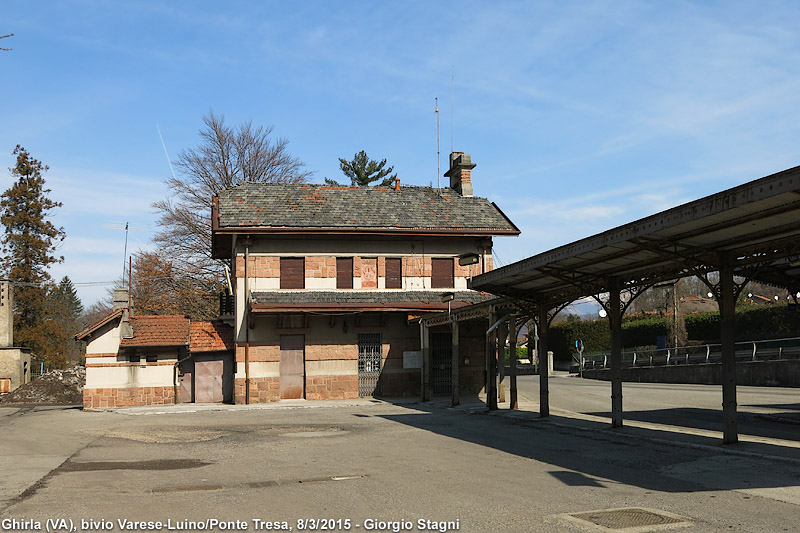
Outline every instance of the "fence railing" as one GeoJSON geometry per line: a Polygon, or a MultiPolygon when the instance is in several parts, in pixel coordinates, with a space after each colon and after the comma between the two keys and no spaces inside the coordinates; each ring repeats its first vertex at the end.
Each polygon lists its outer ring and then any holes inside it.
{"type": "Polygon", "coordinates": [[[30,367],[30,376],[32,380],[39,378],[41,375],[45,373],[45,369],[44,362],[38,361],[32,361],[30,367]]]}
{"type": "Polygon", "coordinates": [[[226,316],[235,314],[235,295],[230,295],[220,292],[219,295],[219,316],[226,316]]]}
{"type": "MultiPolygon", "coordinates": [[[[721,344],[716,343],[682,347],[645,350],[624,349],[622,353],[622,367],[663,366],[670,365],[716,363],[721,361],[721,344]]],[[[800,337],[789,338],[735,342],[736,361],[763,361],[800,358],[800,337]]],[[[578,354],[573,354],[573,360],[585,369],[609,368],[610,351],[584,354],[580,362],[578,354]]]]}

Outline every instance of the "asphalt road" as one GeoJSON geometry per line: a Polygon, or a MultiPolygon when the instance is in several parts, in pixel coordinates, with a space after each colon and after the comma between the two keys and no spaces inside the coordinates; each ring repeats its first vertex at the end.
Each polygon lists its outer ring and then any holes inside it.
{"type": "MultiPolygon", "coordinates": [[[[574,425],[508,412],[488,415],[481,411],[448,409],[431,405],[399,405],[365,402],[358,406],[331,402],[315,408],[242,409],[133,416],[116,413],[89,413],[74,409],[36,409],[24,412],[0,408],[0,517],[15,520],[19,530],[35,521],[46,530],[47,519],[72,519],[76,531],[124,530],[116,520],[169,520],[181,530],[199,530],[190,522],[208,518],[243,522],[249,531],[255,531],[255,520],[284,522],[295,530],[319,530],[297,522],[304,519],[336,519],[333,530],[345,530],[349,518],[351,531],[392,531],[393,523],[369,530],[370,520],[410,523],[413,531],[448,530],[441,522],[457,522],[458,531],[586,531],[592,523],[562,515],[589,511],[638,507],[676,515],[690,531],[796,531],[800,512],[800,462],[729,453],[719,446],[687,446],[640,438],[629,430],[613,431],[578,420],[574,425]],[[420,529],[418,520],[432,520],[432,528],[420,529]]],[[[619,521],[632,515],[611,514],[606,519],[619,521]]],[[[135,531],[148,531],[148,524],[137,524],[135,531]]]]}

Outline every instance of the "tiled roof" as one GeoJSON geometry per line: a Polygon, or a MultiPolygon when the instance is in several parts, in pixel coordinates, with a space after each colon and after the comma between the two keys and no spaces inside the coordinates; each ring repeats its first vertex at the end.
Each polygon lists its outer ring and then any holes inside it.
{"type": "Polygon", "coordinates": [[[131,317],[131,324],[133,331],[133,338],[123,338],[120,343],[120,347],[159,346],[185,346],[189,344],[190,322],[189,317],[178,315],[143,315],[131,317]]]}
{"type": "Polygon", "coordinates": [[[192,321],[191,323],[189,348],[193,352],[220,351],[233,349],[233,328],[219,321],[192,321]]]}
{"type": "Polygon", "coordinates": [[[439,290],[395,291],[314,291],[298,292],[276,291],[252,292],[251,297],[255,305],[264,304],[331,304],[391,304],[396,305],[420,303],[442,303],[441,298],[444,293],[452,292],[455,296],[453,302],[466,303],[477,303],[493,298],[493,296],[476,291],[444,289],[439,290]]]}
{"type": "Polygon", "coordinates": [[[433,187],[402,186],[398,192],[392,188],[369,187],[359,188],[326,186],[317,184],[283,184],[247,182],[219,193],[219,228],[248,227],[271,228],[357,228],[407,230],[474,231],[487,234],[518,234],[519,230],[502,213],[495,205],[484,198],[463,196],[449,188],[443,188],[440,195],[433,187]]]}
{"type": "Polygon", "coordinates": [[[117,318],[121,317],[125,309],[118,309],[113,311],[93,324],[90,325],[80,332],[75,335],[75,340],[82,340],[89,336],[98,329],[117,318]]]}

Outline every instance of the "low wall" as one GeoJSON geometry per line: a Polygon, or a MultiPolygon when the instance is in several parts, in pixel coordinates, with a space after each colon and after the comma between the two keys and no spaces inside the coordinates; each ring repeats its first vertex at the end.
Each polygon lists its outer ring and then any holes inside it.
{"type": "MultiPolygon", "coordinates": [[[[622,368],[622,378],[624,382],[665,383],[709,384],[721,385],[722,381],[722,363],[699,364],[622,368]]],[[[777,361],[736,362],[736,381],[737,385],[759,386],[800,387],[800,360],[781,360],[777,361]]],[[[592,369],[583,371],[583,377],[589,379],[610,380],[610,369],[592,369]]]]}

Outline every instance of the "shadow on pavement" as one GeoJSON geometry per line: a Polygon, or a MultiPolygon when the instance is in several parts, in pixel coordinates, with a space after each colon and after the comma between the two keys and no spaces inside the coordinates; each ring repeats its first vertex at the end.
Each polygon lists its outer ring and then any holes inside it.
{"type": "Polygon", "coordinates": [[[775,461],[755,454],[753,444],[760,454],[782,456],[773,444],[742,443],[724,448],[716,438],[691,435],[681,441],[705,446],[688,446],[669,442],[675,436],[668,431],[628,427],[610,430],[608,424],[552,415],[547,419],[494,416],[477,410],[471,414],[424,404],[403,406],[411,412],[404,414],[380,415],[381,418],[441,435],[552,465],[566,470],[548,472],[568,486],[606,486],[592,478],[598,477],[651,490],[667,492],[691,492],[708,490],[792,487],[800,485],[800,455],[790,463],[775,461]],[[742,448],[741,444],[749,445],[748,454],[730,454],[725,451],[742,448]]]}
{"type": "MultiPolygon", "coordinates": [[[[721,410],[697,408],[672,408],[642,411],[625,411],[622,419],[715,431],[722,431],[722,414],[721,410]]],[[[739,434],[800,442],[800,425],[790,424],[785,423],[779,419],[756,414],[739,412],[737,418],[739,434]]],[[[592,416],[611,417],[611,413],[607,411],[590,413],[592,416]]]]}

